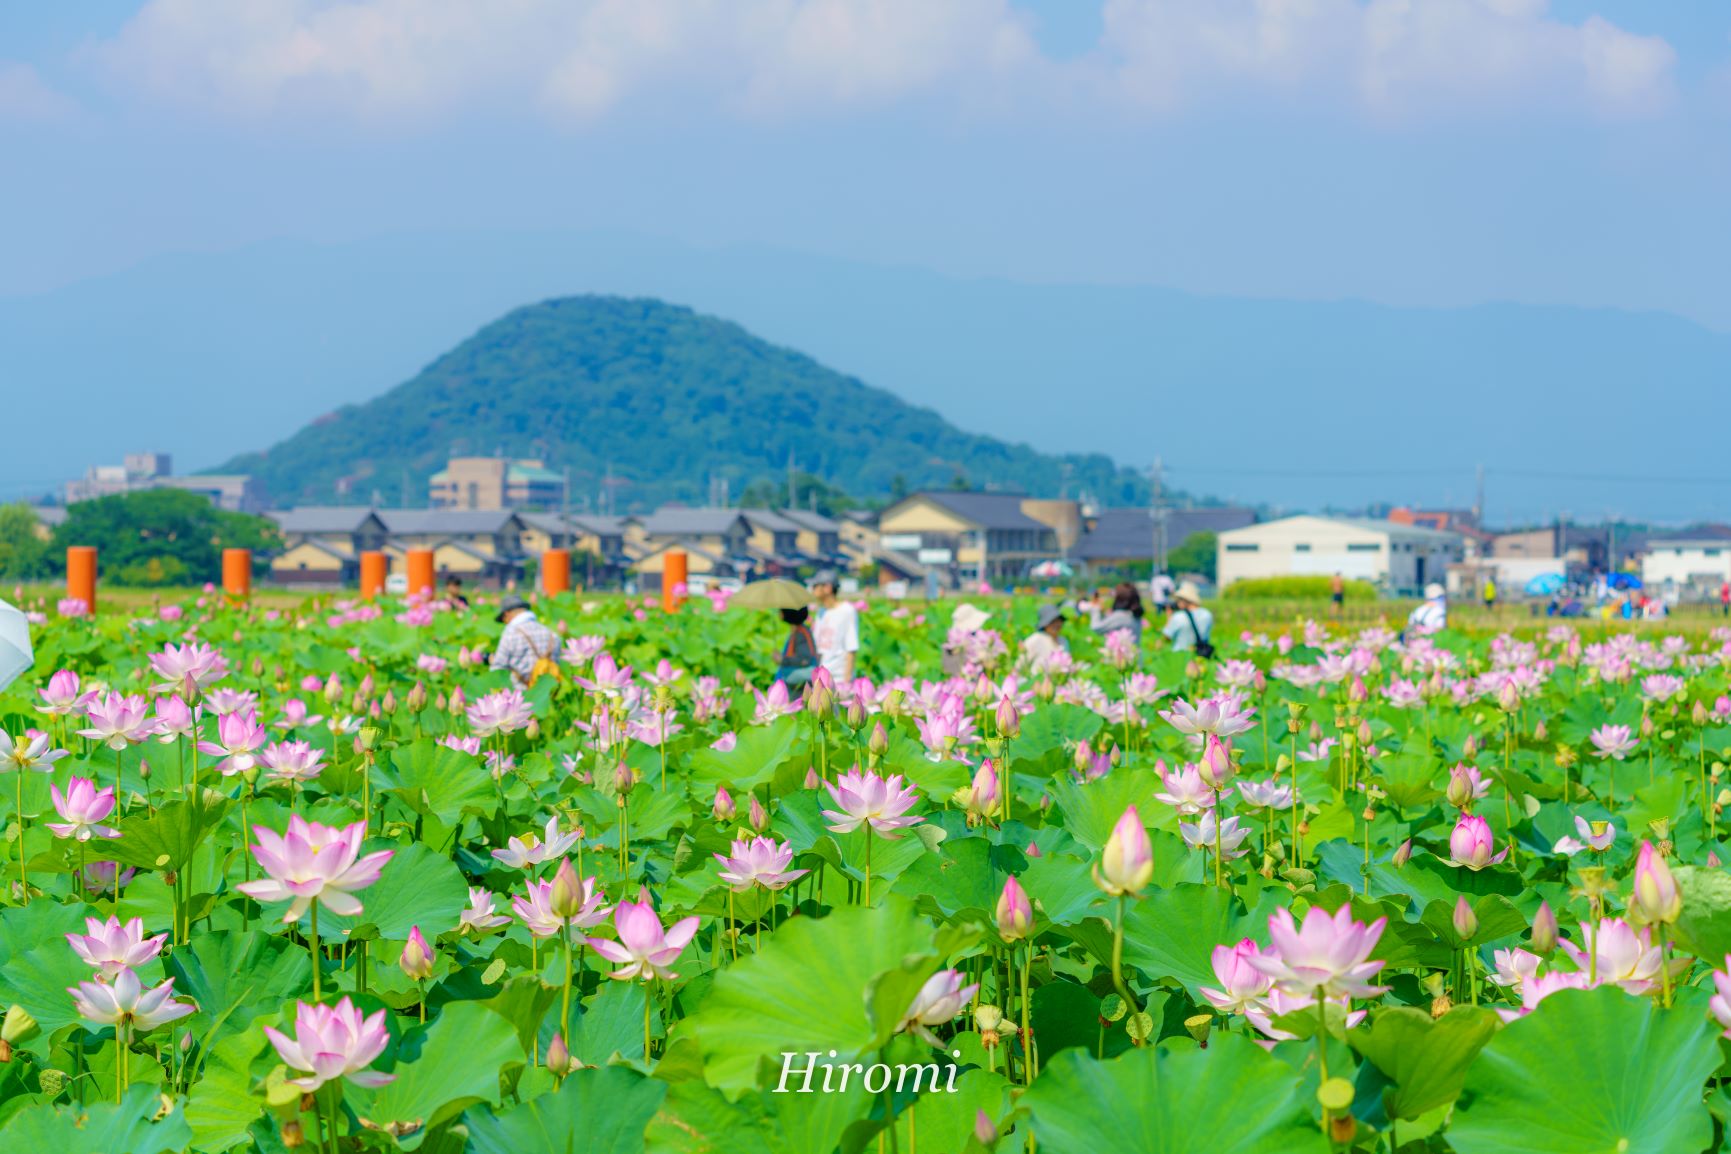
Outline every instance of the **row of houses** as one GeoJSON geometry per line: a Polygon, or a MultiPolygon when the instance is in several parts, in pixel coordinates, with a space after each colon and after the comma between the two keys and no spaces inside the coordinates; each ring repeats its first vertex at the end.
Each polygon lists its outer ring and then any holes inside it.
{"type": "Polygon", "coordinates": [[[1252,523],[1255,515],[1246,509],[1088,511],[1078,502],[996,492],[930,491],[915,493],[876,514],[859,512],[830,517],[808,510],[668,506],[647,515],[610,516],[517,510],[303,507],[270,514],[281,530],[285,547],[271,565],[275,580],[294,586],[340,586],[357,581],[361,552],[382,550],[399,572],[408,549],[431,549],[439,573],[493,586],[521,578],[527,561],[552,547],[572,550],[585,586],[615,585],[629,579],[646,588],[657,588],[668,550],[681,550],[692,577],[737,578],[803,573],[822,566],[874,574],[881,583],[901,581],[947,588],[984,581],[1001,584],[1024,580],[1038,564],[1062,559],[1078,570],[1105,570],[1146,563],[1195,534],[1252,523]]]}

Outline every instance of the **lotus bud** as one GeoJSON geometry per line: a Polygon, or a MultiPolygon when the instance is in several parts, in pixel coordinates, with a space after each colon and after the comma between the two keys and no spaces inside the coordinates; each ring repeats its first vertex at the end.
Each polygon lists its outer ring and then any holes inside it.
{"type": "Polygon", "coordinates": [[[138,768],[138,773],[141,779],[147,780],[150,776],[150,765],[148,761],[141,759],[138,768]]]}
{"type": "Polygon", "coordinates": [[[568,859],[562,859],[555,872],[549,897],[549,907],[559,917],[569,919],[581,912],[584,904],[583,887],[568,859]]]}
{"type": "Polygon", "coordinates": [[[805,789],[812,790],[819,789],[822,783],[820,776],[815,767],[808,767],[803,784],[805,789]]]}
{"type": "Polygon", "coordinates": [[[1372,732],[1368,720],[1361,720],[1357,732],[1358,743],[1363,747],[1369,747],[1372,740],[1372,732]]]}
{"type": "Polygon", "coordinates": [[[1463,745],[1462,755],[1464,760],[1469,761],[1474,759],[1478,751],[1478,743],[1475,735],[1469,734],[1463,745]]]}
{"type": "Polygon", "coordinates": [[[998,733],[1004,738],[1012,738],[1018,735],[1021,727],[1021,715],[1019,710],[1010,698],[1006,697],[997,702],[994,718],[998,733]]]}
{"type": "Polygon", "coordinates": [[[881,757],[889,748],[889,736],[884,725],[881,721],[874,725],[868,741],[868,751],[874,756],[881,757]]]}
{"type": "Polygon", "coordinates": [[[760,834],[767,829],[770,823],[769,815],[757,796],[753,793],[750,803],[748,821],[752,829],[760,834]]]}
{"type": "Polygon", "coordinates": [[[1101,860],[1093,869],[1095,883],[1107,894],[1136,896],[1152,879],[1154,868],[1150,843],[1135,806],[1131,804],[1124,812],[1114,827],[1103,849],[1101,860]]]}
{"type": "Polygon", "coordinates": [[[337,675],[333,672],[328,678],[324,686],[323,692],[324,698],[328,704],[334,705],[340,700],[342,692],[341,683],[337,675]]]}
{"type": "Polygon", "coordinates": [[[1037,843],[1031,842],[1025,848],[1024,853],[1031,858],[1039,858],[1043,856],[1043,852],[1037,843]]]}
{"type": "Polygon", "coordinates": [[[732,797],[724,787],[718,787],[712,807],[712,816],[719,822],[730,822],[734,820],[737,810],[732,797]]]}
{"type": "Polygon", "coordinates": [[[1199,678],[1206,672],[1206,668],[1200,660],[1194,658],[1187,662],[1185,669],[1187,679],[1194,680],[1199,678]]]}
{"type": "Polygon", "coordinates": [[[1683,898],[1672,874],[1662,857],[1650,841],[1643,841],[1637,860],[1633,877],[1633,888],[1628,907],[1630,914],[1646,924],[1668,924],[1676,921],[1682,909],[1683,898]]]}
{"type": "Polygon", "coordinates": [[[1512,680],[1504,680],[1499,687],[1497,696],[1499,707],[1506,713],[1512,713],[1519,709],[1520,703],[1520,697],[1518,689],[1512,680]]]}
{"type": "Polygon", "coordinates": [[[1109,748],[1107,760],[1112,767],[1116,768],[1122,763],[1123,755],[1121,747],[1113,744],[1109,748]]]}
{"type": "Polygon", "coordinates": [[[1235,773],[1229,748],[1217,735],[1211,733],[1207,736],[1202,757],[1198,764],[1198,770],[1205,784],[1217,792],[1225,789],[1233,780],[1235,773]]]}
{"type": "Polygon", "coordinates": [[[8,1010],[0,1027],[0,1062],[10,1062],[13,1043],[26,1040],[37,1032],[37,1022],[22,1005],[13,1004],[8,1010]]]}
{"type": "Polygon", "coordinates": [[[1535,741],[1542,742],[1546,741],[1548,737],[1548,729],[1544,720],[1540,718],[1535,724],[1533,736],[1535,741]]]}
{"type": "Polygon", "coordinates": [[[444,692],[437,694],[433,703],[435,709],[440,712],[446,711],[448,703],[444,692]]]}
{"type": "MultiPolygon", "coordinates": [[[[255,656],[251,664],[252,674],[255,678],[262,676],[264,669],[263,659],[255,656]]],[[[237,635],[236,640],[238,641],[242,639],[237,635]]]]}
{"type": "Polygon", "coordinates": [[[1308,736],[1311,742],[1320,742],[1324,736],[1324,732],[1319,722],[1312,720],[1308,736]]]}
{"type": "Polygon", "coordinates": [[[548,1070],[556,1077],[565,1077],[573,1068],[572,1057],[561,1033],[556,1033],[548,1045],[545,1063],[548,1070]]]}
{"type": "Polygon", "coordinates": [[[369,697],[375,692],[376,684],[372,672],[369,670],[363,677],[358,686],[358,691],[362,696],[369,697]]]}
{"type": "Polygon", "coordinates": [[[282,683],[286,680],[287,674],[285,668],[279,663],[272,666],[272,680],[278,683],[282,683]]]}
{"type": "MultiPolygon", "coordinates": [[[[192,673],[188,672],[184,677],[178,694],[187,705],[197,705],[202,697],[202,692],[196,678],[192,673]]],[[[142,669],[135,671],[142,677],[142,669]]]]}
{"type": "Polygon", "coordinates": [[[1542,901],[1533,921],[1530,942],[1533,951],[1542,956],[1548,956],[1556,949],[1558,936],[1558,924],[1556,916],[1547,901],[1542,901]]]}
{"type": "Polygon", "coordinates": [[[1450,770],[1448,785],[1445,792],[1446,799],[1450,805],[1463,810],[1469,808],[1473,800],[1473,785],[1465,765],[1457,765],[1450,770]]]}
{"type": "Polygon", "coordinates": [[[407,695],[406,704],[409,710],[415,713],[419,713],[425,708],[428,698],[427,689],[422,681],[418,679],[407,695]]]}
{"type": "Polygon", "coordinates": [[[848,703],[845,716],[846,723],[850,729],[857,731],[863,727],[869,716],[866,707],[857,696],[848,703]]]}
{"type": "Polygon", "coordinates": [[[1043,701],[1049,701],[1058,695],[1058,687],[1053,685],[1051,677],[1043,677],[1038,681],[1034,683],[1034,696],[1043,701]]]}
{"type": "Polygon", "coordinates": [[[466,697],[463,690],[460,686],[453,689],[448,698],[448,709],[454,714],[463,713],[466,709],[466,697]]]}
{"type": "Polygon", "coordinates": [[[613,772],[613,781],[616,792],[619,796],[620,804],[625,804],[625,799],[635,785],[636,779],[634,772],[626,762],[621,760],[616,765],[613,772]]]}
{"type": "Polygon", "coordinates": [[[413,981],[424,982],[431,976],[434,966],[434,954],[418,927],[413,926],[400,959],[401,970],[413,981]]]}
{"type": "Polygon", "coordinates": [[[1075,750],[1073,759],[1076,770],[1080,773],[1086,775],[1091,767],[1093,760],[1093,751],[1090,744],[1086,739],[1078,742],[1075,750]]]}
{"type": "Polygon", "coordinates": [[[349,712],[358,714],[366,712],[368,707],[368,698],[357,690],[352,696],[348,706],[349,712]]]}
{"type": "Polygon", "coordinates": [[[1479,926],[1478,918],[1465,896],[1461,895],[1457,899],[1452,918],[1453,928],[1458,937],[1465,941],[1470,941],[1477,933],[1479,926]]]}
{"type": "Polygon", "coordinates": [[[967,791],[965,804],[970,813],[977,815],[990,814],[996,810],[1000,795],[997,769],[992,759],[988,758],[983,760],[975,774],[967,791]]]}
{"type": "Polygon", "coordinates": [[[1721,862],[1715,850],[1709,850],[1706,861],[1707,867],[1716,869],[1720,867],[1721,862]]]}
{"type": "Polygon", "coordinates": [[[1362,703],[1368,700],[1369,692],[1361,676],[1355,674],[1349,686],[1347,697],[1348,701],[1355,703],[1362,703]]]}
{"type": "Polygon", "coordinates": [[[393,714],[397,711],[398,703],[393,690],[387,689],[380,704],[383,713],[393,714]]]}
{"type": "Polygon", "coordinates": [[[897,689],[890,692],[885,698],[882,704],[882,712],[887,716],[892,718],[899,717],[905,712],[905,690],[897,689]]]}
{"type": "Polygon", "coordinates": [[[1033,912],[1030,901],[1014,875],[1007,878],[996,907],[996,923],[999,934],[1007,942],[1014,942],[1026,937],[1033,924],[1033,912]]]}
{"type": "Polygon", "coordinates": [[[541,728],[537,719],[531,718],[524,730],[525,736],[528,741],[533,742],[538,741],[541,735],[541,728]]]}
{"type": "Polygon", "coordinates": [[[1413,844],[1411,838],[1406,838],[1395,852],[1392,859],[1393,864],[1398,868],[1404,867],[1410,861],[1413,850],[1413,844]]]}
{"type": "Polygon", "coordinates": [[[995,1143],[999,1136],[996,1127],[989,1116],[984,1110],[980,1109],[976,1113],[974,1125],[974,1136],[981,1144],[989,1147],[995,1143]]]}

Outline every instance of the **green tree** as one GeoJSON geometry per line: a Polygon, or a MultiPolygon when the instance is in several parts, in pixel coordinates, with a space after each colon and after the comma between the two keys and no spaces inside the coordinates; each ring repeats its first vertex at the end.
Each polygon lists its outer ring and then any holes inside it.
{"type": "Polygon", "coordinates": [[[1214,531],[1200,531],[1191,534],[1176,548],[1168,553],[1168,571],[1175,573],[1185,572],[1201,574],[1212,581],[1216,578],[1217,536],[1214,531]]]}
{"type": "Polygon", "coordinates": [[[160,488],[71,504],[66,521],[54,532],[51,557],[63,557],[65,548],[72,545],[96,546],[103,570],[121,585],[163,586],[219,580],[223,548],[250,548],[256,573],[264,573],[268,564],[268,555],[282,544],[274,524],[265,518],[220,510],[202,495],[172,488],[160,488]]]}
{"type": "Polygon", "coordinates": [[[38,578],[48,575],[49,544],[39,533],[37,517],[27,504],[20,502],[0,507],[0,578],[11,580],[25,580],[38,578]]]}

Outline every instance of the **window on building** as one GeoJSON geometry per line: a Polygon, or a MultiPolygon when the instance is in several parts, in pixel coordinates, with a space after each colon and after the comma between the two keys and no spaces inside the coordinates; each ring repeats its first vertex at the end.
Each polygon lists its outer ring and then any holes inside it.
{"type": "Polygon", "coordinates": [[[1347,546],[1347,552],[1367,552],[1374,553],[1380,551],[1381,545],[1374,543],[1349,543],[1347,546]]]}
{"type": "Polygon", "coordinates": [[[1259,552],[1259,544],[1253,543],[1229,543],[1225,545],[1226,552],[1259,552]]]}
{"type": "Polygon", "coordinates": [[[1294,543],[1293,548],[1295,552],[1300,552],[1307,553],[1313,551],[1310,543],[1294,543]]]}

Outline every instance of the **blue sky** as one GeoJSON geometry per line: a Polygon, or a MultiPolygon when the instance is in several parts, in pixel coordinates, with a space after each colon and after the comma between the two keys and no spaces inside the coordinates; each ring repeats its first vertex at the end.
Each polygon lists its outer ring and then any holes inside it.
{"type": "Polygon", "coordinates": [[[479,6],[454,0],[81,2],[0,6],[0,228],[0,295],[33,294],[173,252],[222,250],[280,237],[339,241],[396,231],[520,227],[630,230],[708,246],[752,245],[1026,281],[1163,285],[1216,294],[1435,304],[1516,301],[1666,310],[1730,331],[1731,5],[1620,0],[1321,0],[1259,4],[1238,0],[532,0],[479,6]]]}

